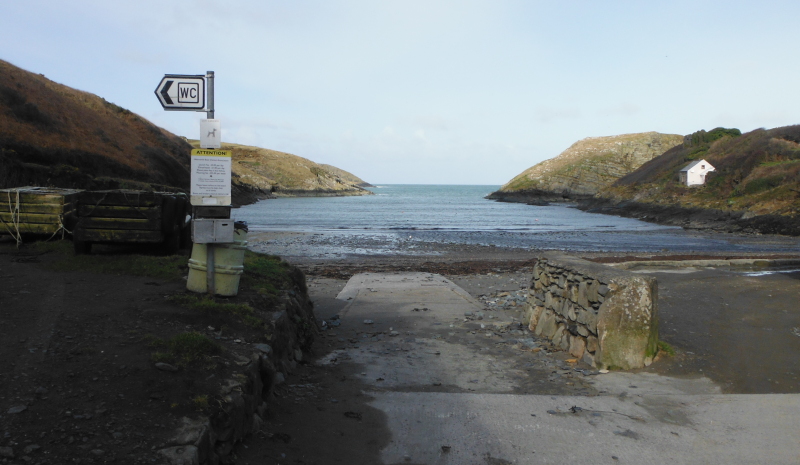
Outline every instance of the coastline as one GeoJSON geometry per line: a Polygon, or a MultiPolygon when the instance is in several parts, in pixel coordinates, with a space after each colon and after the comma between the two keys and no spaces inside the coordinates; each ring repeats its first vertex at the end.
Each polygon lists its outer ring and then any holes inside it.
{"type": "Polygon", "coordinates": [[[374,193],[365,188],[371,186],[359,186],[361,190],[299,190],[295,189],[291,190],[282,190],[271,192],[266,192],[259,189],[235,183],[232,187],[232,204],[234,208],[253,204],[259,201],[279,198],[284,197],[342,197],[351,196],[374,195],[374,193]]]}
{"type": "Polygon", "coordinates": [[[533,190],[521,192],[505,192],[497,191],[488,195],[486,199],[502,202],[521,203],[538,206],[544,206],[552,204],[573,204],[579,209],[587,212],[627,217],[661,225],[676,226],[688,229],[751,234],[770,234],[786,236],[800,236],[800,217],[769,214],[756,216],[744,211],[728,211],[671,205],[661,205],[630,200],[617,200],[587,195],[562,194],[546,191],[533,190]]]}

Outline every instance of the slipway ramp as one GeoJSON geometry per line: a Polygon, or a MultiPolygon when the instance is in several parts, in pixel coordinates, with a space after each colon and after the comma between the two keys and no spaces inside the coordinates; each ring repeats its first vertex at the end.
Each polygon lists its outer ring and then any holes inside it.
{"type": "MultiPolygon", "coordinates": [[[[463,329],[464,317],[482,311],[482,305],[463,290],[440,275],[424,273],[367,273],[354,276],[337,297],[350,302],[340,315],[346,326],[369,327],[374,343],[357,345],[335,351],[320,362],[346,360],[361,365],[361,379],[375,388],[366,393],[374,399],[370,404],[385,413],[393,439],[381,454],[385,464],[531,464],[540,463],[731,464],[800,464],[800,394],[756,395],[724,395],[707,379],[675,379],[647,373],[626,373],[590,374],[597,395],[571,396],[521,394],[521,380],[530,375],[505,359],[477,350],[465,350],[464,339],[454,342],[463,329]]],[[[508,322],[488,320],[480,325],[500,325],[508,322]]]]}

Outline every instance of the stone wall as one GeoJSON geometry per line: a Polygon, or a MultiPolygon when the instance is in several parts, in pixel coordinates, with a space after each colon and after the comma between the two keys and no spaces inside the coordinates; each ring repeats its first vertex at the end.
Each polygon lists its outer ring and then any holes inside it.
{"type": "Polygon", "coordinates": [[[535,334],[552,340],[554,345],[593,366],[600,368],[630,369],[643,367],[651,363],[656,352],[658,339],[657,320],[657,283],[655,278],[639,275],[583,260],[560,253],[551,253],[540,259],[534,268],[534,276],[530,287],[528,303],[524,312],[524,320],[535,334]]]}
{"type": "Polygon", "coordinates": [[[175,465],[199,465],[228,463],[234,446],[252,433],[260,429],[270,400],[273,398],[273,389],[284,382],[286,375],[295,369],[298,362],[302,361],[304,352],[309,350],[317,330],[312,306],[307,293],[304,275],[295,269],[292,276],[297,288],[284,294],[273,313],[272,324],[274,329],[271,344],[254,344],[251,355],[241,360],[242,369],[231,378],[223,381],[218,394],[219,406],[209,415],[192,418],[184,417],[181,425],[165,448],[158,450],[168,463],[175,465]]]}

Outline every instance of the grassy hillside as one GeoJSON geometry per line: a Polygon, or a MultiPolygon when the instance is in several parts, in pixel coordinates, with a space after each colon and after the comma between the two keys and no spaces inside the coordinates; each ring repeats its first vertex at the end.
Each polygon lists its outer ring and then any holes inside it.
{"type": "Polygon", "coordinates": [[[321,167],[331,173],[338,176],[344,180],[352,182],[360,187],[374,187],[373,185],[367,182],[356,176],[351,173],[344,170],[328,164],[320,164],[321,167]]]}
{"type": "Polygon", "coordinates": [[[496,194],[511,193],[538,193],[543,196],[552,195],[573,198],[592,196],[621,177],[635,170],[644,163],[683,142],[683,136],[653,132],[629,134],[615,136],[587,138],[577,142],[556,157],[540,163],[528,169],[504,185],[496,194]]]}
{"type": "Polygon", "coordinates": [[[137,115],[95,95],[58,84],[38,74],[31,73],[0,60],[0,188],[27,185],[85,188],[92,188],[189,186],[189,146],[183,139],[156,126],[137,115]]]}
{"type": "Polygon", "coordinates": [[[687,137],[685,142],[645,164],[635,172],[619,179],[616,183],[600,192],[599,197],[615,200],[634,200],[638,202],[692,208],[715,209],[725,211],[744,212],[744,218],[763,215],[797,216],[800,205],[800,126],[788,126],[769,130],[759,129],[742,135],[736,130],[716,129],[710,132],[700,131],[687,137]],[[708,173],[706,186],[689,188],[678,183],[678,171],[690,162],[698,159],[704,159],[716,167],[716,172],[708,173]]]}
{"type": "MultiPolygon", "coordinates": [[[[90,189],[127,188],[149,190],[188,190],[191,144],[185,139],[156,126],[143,118],[100,97],[53,82],[42,75],[31,73],[0,60],[0,188],[30,185],[90,189]]],[[[301,157],[260,148],[225,144],[234,150],[233,184],[234,203],[242,204],[270,195],[358,195],[370,192],[359,187],[364,181],[336,167],[324,167],[301,157]]]]}
{"type": "MultiPolygon", "coordinates": [[[[233,151],[232,172],[232,181],[234,188],[253,191],[280,196],[290,196],[313,195],[317,196],[334,195],[367,195],[372,193],[360,187],[365,182],[353,175],[337,168],[318,164],[302,157],[282,152],[257,147],[228,143],[223,143],[221,148],[233,151]]],[[[192,147],[199,147],[199,140],[189,140],[192,147]]]]}

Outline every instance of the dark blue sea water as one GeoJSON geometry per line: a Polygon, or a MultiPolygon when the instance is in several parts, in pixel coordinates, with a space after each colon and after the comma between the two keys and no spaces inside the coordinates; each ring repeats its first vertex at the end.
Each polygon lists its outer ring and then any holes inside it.
{"type": "Polygon", "coordinates": [[[262,201],[234,210],[234,219],[248,221],[251,231],[309,232],[303,240],[309,247],[328,250],[335,254],[414,253],[414,244],[431,243],[463,244],[585,251],[668,251],[795,252],[800,246],[800,240],[791,238],[755,239],[749,236],[684,231],[677,227],[662,226],[628,218],[584,212],[566,205],[542,206],[497,202],[483,199],[500,186],[412,185],[383,185],[370,189],[375,195],[351,197],[317,197],[283,198],[262,201]]]}

